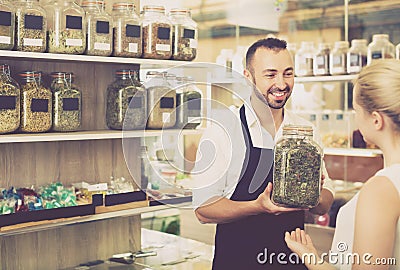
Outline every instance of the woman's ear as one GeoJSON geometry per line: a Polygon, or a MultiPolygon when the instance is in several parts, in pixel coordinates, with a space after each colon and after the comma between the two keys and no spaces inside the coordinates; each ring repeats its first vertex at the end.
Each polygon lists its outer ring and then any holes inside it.
{"type": "Polygon", "coordinates": [[[384,125],[384,119],[383,115],[380,112],[374,111],[371,114],[373,124],[376,130],[380,130],[383,129],[384,125]]]}

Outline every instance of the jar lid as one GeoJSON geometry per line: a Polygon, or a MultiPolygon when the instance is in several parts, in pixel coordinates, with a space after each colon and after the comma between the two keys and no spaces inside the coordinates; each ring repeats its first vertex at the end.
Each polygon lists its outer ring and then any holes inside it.
{"type": "Polygon", "coordinates": [[[313,130],[312,126],[302,125],[285,125],[283,128],[283,133],[286,135],[294,135],[298,134],[305,135],[313,135],[313,130]]]}
{"type": "Polygon", "coordinates": [[[346,41],[336,41],[335,43],[335,47],[338,48],[347,48],[349,47],[349,43],[346,41]]]}
{"type": "Polygon", "coordinates": [[[23,78],[26,78],[39,77],[43,74],[42,73],[41,71],[22,71],[24,72],[20,72],[19,75],[20,76],[23,78]]]}
{"type": "Polygon", "coordinates": [[[191,10],[187,8],[174,8],[170,10],[170,15],[189,15],[191,14],[191,10]]]}
{"type": "Polygon", "coordinates": [[[389,35],[387,34],[377,34],[373,35],[373,40],[381,39],[388,40],[389,40],[389,35]]]}
{"type": "Polygon", "coordinates": [[[150,11],[165,12],[165,7],[163,6],[151,5],[147,5],[143,7],[143,10],[146,11],[150,11]]]}
{"type": "Polygon", "coordinates": [[[146,76],[150,77],[155,76],[159,77],[157,76],[163,76],[163,73],[156,71],[148,71],[146,74],[146,76]]]}
{"type": "Polygon", "coordinates": [[[104,5],[105,1],[101,0],[85,0],[87,1],[83,1],[81,5],[82,6],[89,6],[104,5]]]}
{"type": "Polygon", "coordinates": [[[367,45],[367,40],[365,39],[353,39],[351,42],[352,45],[367,45]]]}
{"type": "Polygon", "coordinates": [[[134,3],[131,3],[126,1],[122,1],[120,2],[115,2],[113,5],[113,9],[121,9],[126,8],[135,9],[135,7],[134,3]]]}

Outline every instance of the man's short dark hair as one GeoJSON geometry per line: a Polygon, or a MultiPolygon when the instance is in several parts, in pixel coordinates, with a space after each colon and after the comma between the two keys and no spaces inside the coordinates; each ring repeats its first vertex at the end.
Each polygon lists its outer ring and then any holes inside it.
{"type": "Polygon", "coordinates": [[[261,39],[252,44],[247,51],[246,56],[246,68],[249,69],[250,67],[250,63],[254,55],[258,48],[265,48],[270,49],[275,51],[279,51],[287,48],[287,42],[283,40],[275,38],[264,38],[266,39],[261,39]]]}

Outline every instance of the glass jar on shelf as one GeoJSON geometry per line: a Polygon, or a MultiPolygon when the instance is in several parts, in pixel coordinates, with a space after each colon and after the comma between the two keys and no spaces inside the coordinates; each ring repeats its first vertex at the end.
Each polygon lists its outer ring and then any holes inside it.
{"type": "Polygon", "coordinates": [[[21,0],[15,3],[16,15],[16,29],[15,36],[16,50],[20,51],[35,52],[43,52],[46,50],[47,42],[47,19],[45,10],[43,9],[38,0],[21,0]]]}
{"type": "Polygon", "coordinates": [[[347,72],[350,74],[359,73],[363,67],[367,65],[367,55],[368,53],[367,40],[363,39],[355,39],[351,41],[352,45],[348,52],[347,63],[347,72]]]}
{"type": "Polygon", "coordinates": [[[333,75],[342,75],[347,74],[347,55],[349,47],[349,43],[346,41],[336,41],[333,49],[330,54],[330,74],[333,75]]]}
{"type": "Polygon", "coordinates": [[[73,73],[61,72],[51,72],[52,81],[50,89],[52,90],[53,94],[53,131],[76,131],[80,129],[81,125],[81,119],[82,105],[81,107],[82,98],[81,91],[77,87],[72,84],[73,77],[73,73]]]}
{"type": "Polygon", "coordinates": [[[191,61],[195,59],[197,53],[198,39],[198,30],[197,23],[192,19],[190,10],[183,8],[176,8],[170,10],[169,17],[172,24],[173,32],[173,38],[172,49],[173,51],[172,58],[176,60],[180,60],[191,61]]]}
{"type": "Polygon", "coordinates": [[[0,0],[0,49],[3,50],[12,50],[14,46],[15,40],[15,11],[14,7],[10,3],[6,1],[0,0]]]}
{"type": "Polygon", "coordinates": [[[313,128],[310,126],[299,126],[289,125],[283,127],[283,136],[276,144],[274,150],[274,159],[273,180],[274,188],[272,192],[272,201],[276,204],[280,206],[299,208],[311,208],[316,206],[319,201],[320,192],[323,154],[322,149],[313,139],[313,128]]]}
{"type": "Polygon", "coordinates": [[[177,101],[176,116],[176,127],[179,128],[190,129],[194,129],[201,124],[202,110],[201,102],[202,94],[200,90],[196,85],[192,77],[180,77],[178,79],[179,83],[176,88],[176,97],[177,101]]]}
{"type": "Polygon", "coordinates": [[[141,22],[139,16],[135,12],[135,8],[134,4],[127,1],[121,1],[113,4],[112,14],[113,26],[113,33],[114,37],[113,46],[113,55],[121,57],[141,57],[142,53],[142,29],[141,22]]]}
{"type": "Polygon", "coordinates": [[[81,5],[85,11],[87,40],[87,45],[85,53],[88,55],[101,56],[110,56],[112,52],[113,39],[112,30],[112,19],[110,15],[105,11],[105,1],[101,0],[84,0],[81,5]]]}
{"type": "Polygon", "coordinates": [[[395,48],[393,44],[389,41],[389,35],[385,34],[374,34],[373,37],[372,41],[368,46],[367,65],[371,64],[373,60],[380,59],[391,59],[395,58],[395,48]]]}
{"type": "Polygon", "coordinates": [[[147,94],[144,87],[139,81],[137,75],[137,70],[122,69],[115,72],[115,80],[108,86],[106,94],[106,123],[108,128],[120,130],[124,129],[126,130],[143,129],[146,127],[147,113],[147,94]]]}
{"type": "Polygon", "coordinates": [[[172,55],[172,25],[169,19],[165,14],[165,8],[162,6],[152,6],[148,5],[143,7],[143,13],[141,17],[143,30],[143,58],[164,59],[170,59],[172,55]]]}
{"type": "Polygon", "coordinates": [[[80,6],[76,4],[74,0],[54,0],[45,5],[44,7],[47,13],[48,35],[48,52],[52,53],[75,54],[83,54],[86,48],[86,28],[84,24],[85,11],[80,6]]]}
{"type": "Polygon", "coordinates": [[[16,81],[12,78],[10,74],[10,70],[9,66],[5,64],[1,64],[0,67],[0,134],[8,133],[17,130],[20,124],[20,87],[16,81]]]}
{"type": "Polygon", "coordinates": [[[26,132],[44,132],[49,130],[52,125],[52,91],[43,86],[41,79],[42,73],[38,71],[26,71],[19,74],[22,80],[21,87],[21,121],[20,130],[26,132]]]}
{"type": "Polygon", "coordinates": [[[320,43],[319,46],[318,50],[314,56],[313,63],[313,72],[315,76],[325,76],[330,74],[329,69],[329,56],[331,51],[331,47],[329,43],[320,43]]]}
{"type": "Polygon", "coordinates": [[[313,42],[307,42],[303,41],[305,42],[301,42],[301,48],[296,52],[295,59],[295,75],[300,77],[303,76],[313,76],[313,61],[315,53],[314,44],[313,42]]]}

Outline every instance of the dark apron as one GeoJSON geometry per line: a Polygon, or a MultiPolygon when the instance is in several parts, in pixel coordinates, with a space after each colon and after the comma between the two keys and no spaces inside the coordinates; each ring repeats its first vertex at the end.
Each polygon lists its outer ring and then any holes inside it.
{"type": "MultiPolygon", "coordinates": [[[[215,250],[213,264],[213,270],[236,270],[273,269],[307,269],[302,265],[294,265],[290,262],[298,261],[287,247],[284,238],[284,232],[293,230],[297,227],[304,228],[304,211],[297,211],[278,215],[268,214],[262,214],[246,217],[234,222],[223,224],[218,224],[215,239],[215,250]],[[284,252],[286,255],[277,255],[284,252]]],[[[244,105],[240,110],[240,117],[242,124],[242,128],[246,144],[246,154],[245,161],[243,165],[240,179],[232,196],[230,199],[234,201],[248,201],[255,200],[265,189],[268,183],[272,182],[273,172],[272,174],[273,149],[254,148],[250,135],[245,114],[244,105]],[[259,183],[258,188],[254,189],[254,183],[259,183]]]]}

